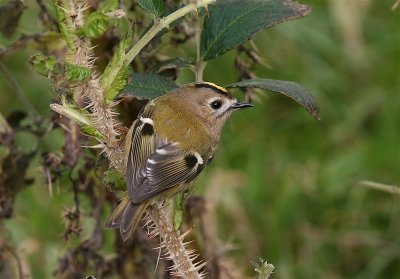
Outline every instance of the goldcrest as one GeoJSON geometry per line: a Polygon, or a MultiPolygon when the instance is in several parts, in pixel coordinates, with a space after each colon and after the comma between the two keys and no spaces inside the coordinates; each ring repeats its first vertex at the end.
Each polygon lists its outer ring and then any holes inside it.
{"type": "Polygon", "coordinates": [[[138,118],[131,127],[126,140],[126,176],[127,196],[120,204],[111,215],[106,226],[110,228],[119,228],[122,237],[125,241],[130,238],[147,207],[157,199],[171,196],[179,192],[187,190],[202,171],[211,161],[217,148],[223,126],[232,113],[240,109],[253,106],[252,104],[239,102],[224,88],[208,82],[185,84],[184,85],[167,94],[150,101],[139,114],[138,118]]]}

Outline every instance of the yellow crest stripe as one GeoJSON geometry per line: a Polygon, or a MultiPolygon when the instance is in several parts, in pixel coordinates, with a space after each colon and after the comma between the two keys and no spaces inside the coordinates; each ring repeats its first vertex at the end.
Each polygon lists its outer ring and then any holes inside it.
{"type": "Polygon", "coordinates": [[[214,87],[218,90],[228,93],[227,89],[225,89],[225,88],[215,84],[216,83],[208,82],[203,82],[201,83],[208,84],[210,86],[214,87]]]}

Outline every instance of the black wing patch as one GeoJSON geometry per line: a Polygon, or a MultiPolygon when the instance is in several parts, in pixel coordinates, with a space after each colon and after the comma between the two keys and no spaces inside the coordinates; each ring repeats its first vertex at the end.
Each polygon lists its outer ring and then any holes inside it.
{"type": "Polygon", "coordinates": [[[185,153],[181,152],[176,144],[167,144],[167,145],[156,150],[148,159],[146,169],[146,177],[142,185],[139,186],[133,194],[132,202],[137,203],[141,203],[150,199],[160,193],[172,187],[191,182],[191,181],[195,179],[204,167],[204,161],[198,153],[185,153]]]}
{"type": "Polygon", "coordinates": [[[184,157],[184,158],[186,165],[187,168],[193,168],[198,162],[197,158],[196,157],[196,156],[189,154],[184,157]]]}
{"type": "Polygon", "coordinates": [[[144,123],[142,128],[141,131],[142,135],[145,136],[150,136],[154,135],[154,129],[152,125],[148,123],[144,123]]]}

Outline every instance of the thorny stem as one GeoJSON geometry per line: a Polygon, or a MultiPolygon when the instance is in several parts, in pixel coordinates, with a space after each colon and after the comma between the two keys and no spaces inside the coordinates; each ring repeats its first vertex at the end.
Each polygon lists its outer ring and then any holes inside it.
{"type": "MultiPolygon", "coordinates": [[[[184,238],[186,234],[180,235],[173,227],[171,213],[160,202],[148,210],[148,215],[153,225],[153,235],[160,235],[162,241],[161,245],[165,248],[170,259],[175,263],[171,269],[175,275],[185,278],[192,279],[199,279],[203,277],[199,271],[206,263],[200,263],[194,264],[195,255],[185,247],[184,238]]],[[[124,172],[123,156],[122,152],[122,148],[111,149],[110,147],[117,136],[113,117],[114,113],[104,100],[104,90],[99,83],[99,79],[93,74],[89,81],[74,90],[79,95],[84,94],[88,99],[92,108],[92,117],[96,121],[95,126],[100,132],[106,136],[105,144],[107,145],[105,152],[111,163],[119,171],[124,172]]],[[[163,18],[155,20],[153,25],[147,33],[126,53],[124,62],[117,65],[113,72],[117,73],[125,66],[129,65],[141,50],[162,30],[169,27],[171,23],[191,12],[215,2],[217,0],[199,0],[195,3],[191,3],[163,18]]],[[[91,49],[89,45],[89,41],[75,37],[77,48],[72,55],[71,60],[80,65],[84,65],[91,68],[93,61],[91,49]]],[[[83,7],[80,1],[72,0],[71,10],[78,6],[78,15],[81,14],[83,7]]],[[[71,29],[77,26],[81,26],[82,22],[76,22],[72,19],[71,29]]],[[[79,21],[83,21],[83,17],[78,17],[79,21]]],[[[201,67],[199,72],[202,73],[201,67]]]]}
{"type": "Polygon", "coordinates": [[[198,271],[205,266],[206,262],[199,262],[194,265],[194,259],[198,256],[192,251],[188,250],[184,242],[184,238],[186,234],[179,235],[177,231],[175,231],[172,220],[170,206],[163,206],[160,202],[151,207],[148,211],[148,217],[150,222],[153,226],[153,231],[150,232],[151,235],[159,235],[161,238],[161,247],[165,248],[167,252],[166,255],[175,264],[169,269],[174,270],[173,275],[189,279],[199,279],[204,278],[204,275],[198,271]]]}
{"type": "MultiPolygon", "coordinates": [[[[123,152],[123,148],[115,145],[118,133],[115,129],[117,123],[114,118],[116,114],[113,110],[111,105],[109,105],[105,102],[104,91],[100,84],[100,80],[96,73],[92,73],[90,79],[74,87],[74,95],[77,99],[77,103],[82,98],[87,99],[87,107],[91,107],[91,115],[93,122],[93,126],[102,134],[107,138],[104,141],[104,152],[110,160],[110,164],[122,172],[124,171],[123,152]]],[[[84,23],[84,12],[87,8],[84,2],[77,0],[68,1],[68,9],[62,8],[63,0],[54,0],[56,6],[65,11],[68,16],[68,20],[62,18],[58,18],[60,26],[63,24],[65,29],[72,33],[63,34],[66,41],[70,39],[73,46],[73,51],[67,55],[67,59],[74,64],[92,69],[95,60],[90,42],[87,38],[78,37],[73,32],[79,29],[84,23]]],[[[50,108],[55,109],[54,105],[50,108]]]]}

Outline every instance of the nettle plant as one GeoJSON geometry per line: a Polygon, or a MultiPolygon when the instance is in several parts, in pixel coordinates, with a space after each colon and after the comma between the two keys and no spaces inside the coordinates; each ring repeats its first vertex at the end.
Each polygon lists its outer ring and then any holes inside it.
{"type": "MultiPolygon", "coordinates": [[[[217,254],[216,250],[204,249],[196,243],[185,242],[193,228],[194,215],[201,214],[194,201],[179,194],[172,202],[159,201],[149,209],[143,222],[143,229],[138,229],[133,240],[123,244],[116,230],[114,245],[115,251],[112,256],[106,256],[100,252],[104,236],[103,226],[105,217],[102,212],[106,202],[115,207],[125,190],[124,174],[125,170],[124,137],[126,129],[147,101],[162,95],[179,86],[176,81],[180,74],[179,68],[187,68],[193,70],[195,81],[202,81],[207,62],[233,49],[237,51],[235,65],[240,77],[238,81],[225,87],[242,89],[247,100],[251,100],[255,93],[254,88],[269,92],[284,94],[303,106],[314,118],[319,119],[319,110],[315,99],[301,86],[295,82],[257,78],[251,69],[253,64],[263,63],[250,39],[258,32],[285,21],[302,17],[310,14],[311,8],[288,0],[190,0],[186,1],[158,0],[116,1],[53,0],[57,29],[51,33],[64,41],[63,48],[51,56],[46,53],[32,57],[30,61],[34,70],[52,79],[56,98],[50,109],[62,116],[55,124],[64,129],[66,142],[61,158],[51,161],[46,165],[51,183],[59,173],[59,165],[75,168],[74,174],[70,176],[75,198],[75,206],[65,213],[66,226],[65,238],[80,231],[80,212],[85,211],[97,219],[92,237],[81,242],[75,247],[68,250],[62,258],[55,274],[60,277],[87,276],[92,270],[97,278],[118,273],[124,279],[141,273],[141,278],[151,278],[156,269],[159,277],[169,273],[185,278],[223,278],[236,272],[237,267],[217,254]],[[91,201],[92,209],[82,209],[79,205],[80,195],[86,195],[91,201]],[[77,153],[70,152],[74,146],[90,146],[77,153]],[[187,48],[196,49],[194,58],[184,54],[187,48]],[[100,160],[95,156],[97,148],[106,160],[100,160]],[[196,259],[200,252],[203,260],[196,259]]],[[[274,269],[261,259],[256,269],[260,274],[260,278],[267,278],[274,269]]],[[[53,18],[46,10],[42,9],[41,17],[53,18]]],[[[209,241],[204,237],[200,243],[209,241]]],[[[201,221],[197,221],[197,226],[202,226],[201,221]]],[[[49,27],[52,20],[47,20],[49,27]]]]}

